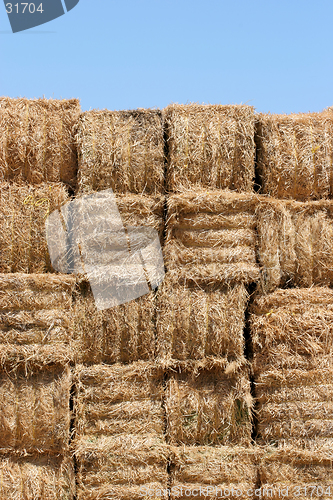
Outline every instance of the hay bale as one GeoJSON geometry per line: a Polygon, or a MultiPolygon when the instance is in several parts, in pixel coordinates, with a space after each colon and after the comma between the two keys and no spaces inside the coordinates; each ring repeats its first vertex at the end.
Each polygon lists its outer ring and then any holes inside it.
{"type": "Polygon", "coordinates": [[[230,189],[237,191],[251,191],[253,187],[255,147],[254,138],[254,125],[255,119],[253,107],[245,105],[200,105],[196,104],[180,105],[169,105],[165,110],[165,115],[168,150],[167,185],[169,190],[175,192],[193,188],[230,189]]]}
{"type": "Polygon", "coordinates": [[[279,370],[269,369],[256,377],[255,384],[255,392],[257,404],[257,417],[258,421],[257,428],[258,435],[257,440],[259,444],[274,445],[282,448],[287,446],[297,449],[309,450],[313,452],[330,453],[333,443],[333,368],[322,368],[305,371],[298,369],[289,369],[279,370]]]}
{"type": "Polygon", "coordinates": [[[307,500],[310,498],[323,498],[328,499],[332,496],[333,480],[332,470],[333,468],[333,460],[320,453],[313,453],[292,449],[278,450],[266,449],[260,465],[261,495],[276,500],[283,498],[290,499],[297,498],[301,500],[307,500]]]}
{"type": "Polygon", "coordinates": [[[191,447],[186,446],[173,449],[175,455],[171,486],[171,500],[179,500],[203,498],[210,500],[218,498],[238,498],[242,500],[247,500],[253,496],[250,492],[255,490],[257,479],[257,453],[255,449],[238,447],[240,446],[226,447],[195,446],[191,447]],[[230,494],[233,488],[235,494],[230,494]]]}
{"type": "Polygon", "coordinates": [[[79,118],[80,110],[79,100],[75,99],[67,100],[40,99],[32,100],[22,98],[16,99],[1,96],[0,101],[0,181],[27,182],[34,185],[45,182],[62,182],[74,188],[76,181],[77,165],[76,148],[74,137],[74,126],[79,118]]]}
{"type": "Polygon", "coordinates": [[[110,363],[123,362],[127,363],[140,360],[153,360],[155,355],[155,293],[151,292],[134,300],[106,310],[98,311],[89,286],[81,286],[82,293],[76,294],[74,309],[74,334],[76,357],[77,362],[84,363],[110,363]]]}
{"type": "Polygon", "coordinates": [[[275,200],[261,200],[257,210],[259,245],[259,261],[263,269],[263,281],[262,286],[265,292],[269,292],[278,287],[288,286],[309,287],[314,285],[329,286],[333,281],[333,203],[329,201],[312,202],[306,203],[288,201],[282,202],[275,200]]]}
{"type": "Polygon", "coordinates": [[[167,421],[167,435],[171,445],[180,445],[249,445],[251,438],[252,425],[251,420],[252,400],[249,377],[245,371],[231,375],[223,373],[218,367],[210,370],[200,370],[198,374],[185,371],[176,373],[171,373],[166,388],[165,404],[167,421]]]}
{"type": "Polygon", "coordinates": [[[70,414],[69,405],[71,381],[70,368],[57,365],[52,365],[28,375],[20,368],[14,373],[0,372],[0,452],[10,452],[14,451],[22,454],[38,452],[63,453],[67,450],[70,434],[70,414]]]}
{"type": "Polygon", "coordinates": [[[168,496],[166,492],[168,481],[167,467],[169,455],[169,449],[164,442],[153,435],[140,436],[128,434],[124,434],[114,437],[104,437],[92,442],[88,440],[82,440],[76,444],[75,452],[78,468],[77,480],[78,488],[77,500],[120,500],[159,499],[167,500],[168,496]],[[144,488],[155,491],[165,491],[160,495],[144,495],[144,488]]]}
{"type": "Polygon", "coordinates": [[[59,184],[44,184],[36,186],[32,186],[4,183],[0,183],[0,273],[40,273],[53,271],[50,261],[45,234],[45,221],[48,214],[57,209],[68,199],[68,194],[65,188],[59,184]]]}
{"type": "Polygon", "coordinates": [[[74,289],[75,281],[71,276],[48,275],[0,274],[0,365],[4,366],[9,364],[41,362],[49,364],[51,361],[65,364],[73,358],[72,345],[73,336],[72,325],[72,294],[74,289]]]}
{"type": "Polygon", "coordinates": [[[74,467],[72,459],[53,456],[41,456],[35,455],[31,457],[24,457],[6,456],[0,458],[0,497],[4,499],[27,500],[52,500],[59,499],[74,500],[75,488],[74,467]]]}
{"type": "Polygon", "coordinates": [[[257,196],[249,194],[238,194],[228,191],[196,192],[192,191],[168,197],[168,203],[167,237],[164,252],[166,266],[168,270],[180,269],[183,276],[197,283],[226,282],[234,283],[238,281],[253,282],[259,280],[259,270],[256,260],[256,221],[255,212],[257,196]]]}
{"type": "Polygon", "coordinates": [[[333,189],[332,164],[333,141],[332,137],[333,129],[333,112],[326,110],[320,113],[306,113],[282,115],[258,114],[257,119],[256,137],[257,147],[257,164],[262,183],[262,192],[276,198],[294,199],[301,201],[307,201],[332,197],[333,189]]]}
{"type": "Polygon", "coordinates": [[[299,369],[308,370],[327,367],[333,368],[331,360],[333,353],[333,291],[328,288],[315,288],[308,289],[295,289],[279,290],[267,296],[258,297],[252,305],[250,318],[254,356],[254,368],[257,373],[261,373],[267,369],[299,369]]]}
{"type": "Polygon", "coordinates": [[[164,366],[187,364],[195,360],[202,364],[205,360],[211,363],[215,362],[225,369],[228,365],[233,364],[239,365],[244,363],[244,342],[245,312],[248,301],[248,294],[244,285],[240,283],[233,286],[219,285],[198,286],[181,280],[173,273],[168,273],[157,294],[157,318],[156,322],[157,338],[157,361],[164,366]]]}
{"type": "Polygon", "coordinates": [[[129,194],[127,195],[116,195],[116,201],[122,221],[125,227],[146,226],[156,229],[159,233],[161,244],[163,243],[164,229],[164,197],[160,196],[155,196],[133,195],[129,194]]]}
{"type": "Polygon", "coordinates": [[[127,193],[155,195],[164,191],[164,145],[162,116],[160,110],[144,109],[138,109],[131,111],[120,111],[94,110],[83,113],[79,121],[77,135],[79,170],[79,194],[90,194],[95,191],[111,188],[118,193],[127,193]]]}
{"type": "Polygon", "coordinates": [[[162,399],[164,394],[163,383],[163,374],[158,372],[150,363],[141,362],[128,365],[115,364],[111,366],[97,365],[86,367],[80,365],[76,367],[75,375],[76,387],[76,435],[89,437],[93,440],[102,435],[110,436],[121,434],[148,434],[163,438],[164,428],[164,411],[162,405],[162,399]]]}

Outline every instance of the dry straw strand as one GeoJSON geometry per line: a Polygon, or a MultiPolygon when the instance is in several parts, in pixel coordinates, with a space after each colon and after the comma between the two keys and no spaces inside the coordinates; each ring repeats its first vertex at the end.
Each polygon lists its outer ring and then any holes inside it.
{"type": "Polygon", "coordinates": [[[71,187],[75,187],[76,181],[77,168],[76,147],[74,137],[74,127],[79,117],[80,111],[80,105],[78,99],[64,100],[41,99],[31,100],[22,98],[14,99],[3,96],[0,100],[0,135],[4,138],[0,143],[0,181],[11,181],[23,183],[38,184],[46,182],[62,182],[71,187]]]}
{"type": "Polygon", "coordinates": [[[180,192],[191,188],[230,189],[237,191],[251,191],[253,187],[255,146],[254,141],[254,111],[251,106],[243,105],[202,105],[196,104],[182,105],[174,104],[169,106],[164,110],[169,151],[168,155],[167,184],[169,191],[180,192]]]}
{"type": "Polygon", "coordinates": [[[144,109],[129,111],[119,111],[95,110],[86,112],[81,115],[78,126],[77,135],[79,166],[79,194],[86,194],[110,188],[119,193],[156,195],[162,193],[164,189],[164,149],[162,113],[158,110],[144,109]]]}

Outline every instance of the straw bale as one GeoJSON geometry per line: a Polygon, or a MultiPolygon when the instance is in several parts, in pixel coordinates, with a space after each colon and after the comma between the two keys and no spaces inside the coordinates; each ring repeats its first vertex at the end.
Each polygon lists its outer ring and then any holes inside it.
{"type": "Polygon", "coordinates": [[[53,456],[41,456],[36,455],[26,458],[10,456],[0,457],[0,498],[8,500],[73,500],[75,492],[75,487],[74,468],[72,459],[53,456]]]}
{"type": "Polygon", "coordinates": [[[250,383],[248,373],[244,370],[240,373],[228,375],[217,368],[209,370],[200,370],[198,374],[184,371],[172,373],[167,382],[165,403],[167,422],[167,435],[171,445],[227,445],[231,444],[247,446],[250,442],[252,426],[251,422],[252,398],[250,391],[250,383]]]}
{"type": "Polygon", "coordinates": [[[248,294],[242,282],[233,286],[219,285],[200,286],[182,281],[171,272],[167,274],[157,294],[157,354],[158,362],[166,366],[181,362],[189,363],[194,360],[201,361],[205,359],[218,362],[225,368],[232,363],[240,364],[244,363],[244,344],[245,312],[248,301],[248,294]]]}
{"type": "Polygon", "coordinates": [[[290,499],[298,498],[304,500],[311,498],[320,498],[327,499],[331,498],[333,489],[333,460],[332,456],[329,458],[319,452],[315,453],[288,448],[283,450],[278,450],[267,448],[262,458],[260,466],[260,475],[262,494],[263,497],[266,489],[266,497],[276,500],[283,498],[290,499]]]}
{"type": "Polygon", "coordinates": [[[86,363],[110,363],[123,362],[127,363],[140,360],[152,360],[155,355],[155,293],[151,292],[127,303],[102,311],[97,311],[93,295],[89,289],[82,289],[83,294],[77,294],[74,306],[74,336],[77,362],[86,363]]]}
{"type": "Polygon", "coordinates": [[[63,100],[41,99],[31,100],[22,98],[16,99],[1,96],[0,101],[0,181],[27,182],[34,185],[45,182],[62,182],[72,187],[76,185],[77,162],[73,128],[77,121],[80,113],[80,105],[78,99],[63,100]]]}
{"type": "Polygon", "coordinates": [[[295,369],[275,370],[271,368],[256,377],[255,386],[255,392],[257,404],[257,423],[258,442],[262,444],[273,444],[280,447],[291,446],[295,448],[322,452],[331,450],[333,443],[333,368],[324,368],[305,371],[295,369]]]}
{"type": "Polygon", "coordinates": [[[333,156],[333,112],[326,110],[320,113],[306,113],[282,115],[258,114],[257,119],[256,141],[257,145],[257,162],[262,184],[262,192],[276,198],[294,199],[301,201],[307,201],[332,197],[333,189],[332,164],[333,156]]]}
{"type": "Polygon", "coordinates": [[[27,375],[21,368],[14,373],[0,372],[0,451],[16,451],[21,453],[32,452],[43,452],[64,453],[68,447],[70,431],[70,412],[69,407],[71,376],[69,368],[52,365],[42,370],[27,375]]]}
{"type": "Polygon", "coordinates": [[[77,480],[78,488],[78,500],[136,500],[150,498],[154,500],[160,499],[167,500],[168,497],[166,493],[168,478],[167,467],[169,455],[169,448],[164,442],[153,435],[144,435],[140,436],[128,434],[124,434],[114,437],[100,438],[93,442],[84,440],[77,443],[75,452],[78,468],[77,480]],[[165,490],[161,495],[143,495],[143,487],[155,491],[165,490]]]}
{"type": "Polygon", "coordinates": [[[40,360],[66,363],[73,357],[72,348],[72,294],[74,289],[75,281],[72,277],[66,275],[10,274],[0,274],[0,365],[24,362],[26,358],[31,364],[32,359],[40,358],[40,360]]]}
{"type": "Polygon", "coordinates": [[[254,108],[246,105],[200,105],[196,104],[184,105],[173,104],[164,109],[165,115],[168,151],[167,186],[170,191],[181,191],[194,188],[224,189],[228,188],[239,192],[244,191],[251,191],[253,187],[255,146],[254,139],[254,108]]]}
{"type": "Polygon", "coordinates": [[[164,251],[166,266],[169,270],[181,269],[182,274],[189,279],[198,283],[231,282],[243,281],[248,283],[259,279],[259,270],[256,260],[256,220],[255,213],[257,196],[249,194],[238,194],[228,191],[192,191],[170,196],[168,202],[167,236],[164,251]]]}
{"type": "Polygon", "coordinates": [[[212,500],[218,498],[227,498],[228,496],[245,500],[252,497],[248,492],[255,489],[257,478],[257,451],[253,448],[243,448],[238,446],[230,447],[224,446],[220,447],[202,446],[185,447],[174,448],[175,459],[174,460],[174,470],[172,474],[171,491],[171,500],[183,500],[187,499],[194,500],[199,497],[203,497],[207,500],[212,500]],[[228,489],[231,493],[232,487],[234,490],[234,495],[228,494],[228,489]],[[201,495],[196,491],[201,489],[201,495]],[[192,495],[188,493],[192,491],[192,495]]]}
{"type": "Polygon", "coordinates": [[[273,368],[278,369],[314,369],[327,366],[332,368],[333,342],[333,292],[330,288],[318,287],[307,289],[295,289],[279,290],[267,296],[258,297],[252,305],[250,318],[254,356],[254,368],[257,373],[273,368]]]}
{"type": "Polygon", "coordinates": [[[21,272],[26,273],[40,273],[53,271],[50,261],[45,234],[45,222],[47,215],[65,203],[68,198],[68,194],[64,186],[57,184],[43,184],[36,186],[0,183],[0,272],[11,273],[21,272]]]}
{"type": "Polygon", "coordinates": [[[151,227],[157,230],[160,237],[161,243],[163,243],[164,227],[164,203],[165,201],[163,196],[155,196],[133,195],[130,194],[126,195],[117,195],[116,200],[120,215],[123,223],[125,227],[146,226],[151,227]]]}
{"type": "Polygon", "coordinates": [[[162,113],[158,110],[146,109],[139,109],[131,111],[120,111],[94,110],[83,113],[79,121],[77,135],[79,170],[79,194],[90,194],[95,191],[111,188],[118,193],[126,193],[154,195],[163,192],[164,186],[164,146],[162,113]]]}
{"type": "Polygon", "coordinates": [[[257,209],[259,260],[263,270],[263,290],[268,293],[278,287],[288,286],[309,287],[313,285],[329,286],[333,281],[333,203],[329,201],[307,202],[309,203],[261,199],[257,209]]]}
{"type": "Polygon", "coordinates": [[[97,436],[107,435],[108,436],[122,434],[150,434],[162,438],[164,431],[164,413],[162,405],[163,391],[163,373],[156,371],[150,363],[141,362],[128,365],[115,364],[111,366],[97,365],[86,367],[80,365],[76,367],[75,378],[77,391],[76,398],[76,436],[86,435],[93,439],[97,436]]]}

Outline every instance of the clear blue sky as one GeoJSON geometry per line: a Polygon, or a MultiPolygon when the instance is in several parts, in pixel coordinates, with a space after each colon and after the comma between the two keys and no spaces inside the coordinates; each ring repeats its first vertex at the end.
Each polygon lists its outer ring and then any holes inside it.
{"type": "Polygon", "coordinates": [[[0,95],[33,97],[64,98],[79,97],[83,110],[96,108],[129,109],[140,107],[163,107],[171,102],[240,103],[249,103],[258,110],[279,113],[318,111],[333,104],[333,0],[203,0],[80,0],[79,4],[65,15],[47,24],[22,33],[12,34],[4,5],[0,2],[0,95]]]}

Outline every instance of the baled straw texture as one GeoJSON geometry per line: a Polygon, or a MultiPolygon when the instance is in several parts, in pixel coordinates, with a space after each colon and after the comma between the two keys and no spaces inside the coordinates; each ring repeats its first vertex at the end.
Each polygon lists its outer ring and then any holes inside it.
{"type": "Polygon", "coordinates": [[[164,196],[157,196],[133,195],[129,194],[127,195],[116,195],[116,201],[123,224],[126,227],[144,226],[151,227],[157,230],[159,234],[161,243],[163,243],[164,229],[164,196]]]}
{"type": "Polygon", "coordinates": [[[53,271],[50,261],[45,233],[45,222],[48,215],[67,201],[68,197],[66,189],[61,184],[44,184],[36,186],[32,186],[4,183],[0,183],[0,273],[40,273],[53,271]]]}
{"type": "Polygon", "coordinates": [[[76,447],[75,454],[78,466],[77,482],[78,486],[78,500],[135,500],[152,498],[155,500],[160,499],[167,500],[168,497],[166,493],[160,496],[144,496],[143,487],[153,490],[166,490],[168,481],[167,467],[169,455],[169,449],[166,444],[155,436],[141,436],[126,434],[114,437],[100,438],[94,442],[81,440],[76,447]]]}
{"type": "Polygon", "coordinates": [[[148,434],[163,438],[164,428],[164,413],[162,405],[163,391],[163,374],[156,371],[150,363],[138,362],[128,365],[115,364],[111,366],[97,365],[86,367],[80,365],[76,367],[75,377],[77,390],[76,399],[76,437],[84,436],[89,437],[93,440],[99,436],[108,436],[120,434],[148,434]]]}
{"type": "Polygon", "coordinates": [[[241,281],[249,283],[259,280],[259,270],[256,260],[256,222],[255,213],[257,196],[249,194],[238,194],[228,191],[198,191],[169,196],[168,204],[167,237],[164,252],[166,266],[168,270],[179,269],[184,277],[197,283],[205,283],[226,282],[233,283],[241,281]]]}
{"type": "Polygon", "coordinates": [[[71,376],[69,368],[52,365],[42,370],[28,375],[19,369],[16,373],[7,373],[3,371],[0,374],[0,451],[5,452],[14,451],[20,453],[42,452],[63,453],[67,450],[70,434],[70,414],[69,407],[71,376]]]}
{"type": "Polygon", "coordinates": [[[167,434],[170,444],[177,445],[227,445],[231,444],[247,446],[250,442],[252,426],[251,421],[252,399],[250,391],[250,383],[248,375],[245,370],[241,373],[226,375],[219,369],[215,368],[210,370],[200,370],[199,374],[184,371],[179,373],[172,373],[167,383],[165,404],[167,420],[167,434]]]}
{"type": "Polygon", "coordinates": [[[328,454],[332,453],[333,437],[333,368],[323,368],[316,370],[307,371],[292,369],[276,370],[272,369],[258,376],[255,383],[255,391],[258,408],[257,418],[258,422],[257,428],[258,434],[257,441],[261,444],[270,444],[280,447],[290,446],[296,449],[301,449],[328,454]]]}
{"type": "Polygon", "coordinates": [[[171,492],[171,500],[183,500],[187,499],[194,500],[201,496],[208,500],[219,498],[233,497],[230,492],[234,489],[234,497],[244,500],[248,500],[251,496],[247,491],[255,489],[257,478],[256,453],[255,449],[247,448],[243,448],[238,446],[230,447],[221,447],[199,446],[173,448],[175,456],[174,463],[175,467],[172,475],[171,492]],[[200,491],[200,486],[202,494],[198,495],[197,489],[200,491]],[[192,495],[188,493],[192,491],[192,495]]]}
{"type": "Polygon", "coordinates": [[[291,448],[277,451],[273,449],[267,448],[260,464],[260,476],[262,493],[266,498],[270,498],[274,500],[280,500],[281,498],[307,500],[310,498],[319,498],[328,499],[332,496],[333,480],[333,460],[318,452],[314,453],[296,450],[291,448]]]}
{"type": "Polygon", "coordinates": [[[0,274],[0,366],[11,365],[18,363],[32,364],[56,362],[65,364],[73,358],[72,345],[73,333],[72,323],[73,319],[72,298],[75,282],[73,278],[67,275],[17,274],[0,274]]]}
{"type": "Polygon", "coordinates": [[[140,109],[131,111],[121,111],[95,110],[86,112],[81,115],[78,126],[77,136],[79,167],[79,194],[86,194],[110,188],[119,193],[126,193],[154,195],[163,192],[164,186],[164,145],[162,116],[160,111],[149,109],[140,109]]]}
{"type": "Polygon", "coordinates": [[[157,294],[157,358],[159,363],[165,366],[169,366],[183,364],[187,365],[194,361],[202,363],[218,363],[223,369],[244,363],[244,342],[245,312],[248,300],[248,293],[242,283],[231,286],[222,285],[200,287],[190,283],[183,282],[171,273],[167,274],[157,294]]]}
{"type": "Polygon", "coordinates": [[[281,445],[290,444],[299,448],[326,449],[333,444],[333,367],[332,363],[333,345],[333,290],[324,288],[313,288],[309,289],[297,289],[279,290],[272,294],[257,299],[252,306],[251,326],[254,355],[253,365],[255,374],[256,392],[258,403],[258,430],[261,442],[266,444],[275,443],[281,445]]]}
{"type": "Polygon", "coordinates": [[[332,168],[333,154],[333,112],[326,110],[320,113],[280,115],[259,114],[257,120],[256,140],[257,144],[257,162],[262,184],[262,192],[276,198],[294,199],[301,201],[306,201],[329,198],[333,193],[333,172],[332,168]]]}
{"type": "Polygon", "coordinates": [[[254,368],[257,374],[272,368],[279,369],[314,369],[328,367],[332,368],[333,342],[333,291],[328,288],[315,287],[310,289],[296,289],[278,290],[270,295],[257,298],[252,307],[250,317],[254,355],[254,368]]]}
{"type": "Polygon", "coordinates": [[[324,201],[304,203],[291,201],[281,202],[274,200],[266,200],[262,199],[257,209],[257,218],[259,259],[263,272],[262,287],[265,292],[269,292],[278,287],[288,286],[309,287],[313,285],[330,285],[333,281],[333,203],[329,201],[324,201]]]}
{"type": "Polygon", "coordinates": [[[26,458],[8,456],[0,458],[0,498],[8,500],[73,500],[75,492],[75,487],[74,468],[72,459],[53,456],[34,456],[26,458]]]}
{"type": "Polygon", "coordinates": [[[97,311],[91,291],[82,289],[83,294],[77,294],[74,306],[74,336],[76,348],[76,356],[77,362],[102,363],[111,363],[122,362],[127,363],[140,360],[153,360],[155,355],[155,294],[152,292],[124,304],[102,311],[97,311]]]}
{"type": "Polygon", "coordinates": [[[39,99],[35,100],[23,99],[13,99],[3,96],[0,101],[0,181],[27,182],[34,185],[45,182],[62,182],[74,188],[76,181],[77,167],[76,148],[74,137],[74,128],[80,113],[80,105],[78,99],[65,100],[39,99]]]}
{"type": "Polygon", "coordinates": [[[188,105],[171,105],[164,109],[168,142],[168,154],[167,185],[169,190],[175,192],[195,188],[224,189],[228,188],[239,192],[244,191],[251,191],[253,187],[255,146],[254,139],[254,108],[246,105],[205,105],[192,104],[188,105]]]}

